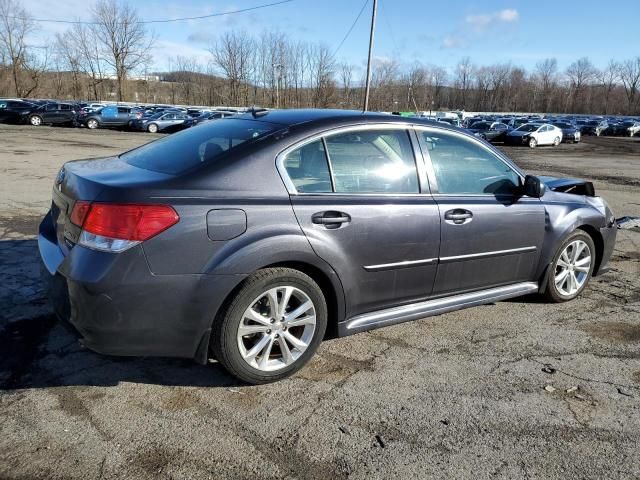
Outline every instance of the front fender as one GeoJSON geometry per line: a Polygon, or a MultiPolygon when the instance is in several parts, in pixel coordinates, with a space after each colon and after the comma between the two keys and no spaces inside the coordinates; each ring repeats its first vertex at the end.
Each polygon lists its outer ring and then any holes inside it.
{"type": "MultiPolygon", "coordinates": [[[[551,202],[543,202],[545,207],[545,237],[541,251],[540,259],[537,271],[537,278],[542,278],[548,265],[551,263],[559,245],[576,229],[587,225],[592,227],[597,231],[604,227],[606,222],[602,214],[592,207],[585,203],[551,202]]],[[[554,195],[562,195],[555,192],[549,192],[554,195]]]]}

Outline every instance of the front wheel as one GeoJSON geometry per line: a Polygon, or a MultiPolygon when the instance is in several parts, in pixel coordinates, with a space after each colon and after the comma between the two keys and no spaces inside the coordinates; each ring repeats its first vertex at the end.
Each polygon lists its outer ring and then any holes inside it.
{"type": "Polygon", "coordinates": [[[158,127],[156,124],[152,123],[153,124],[149,124],[147,128],[148,132],[153,133],[157,133],[158,131],[158,127]]]}
{"type": "Polygon", "coordinates": [[[561,143],[561,139],[558,137],[556,137],[553,142],[553,146],[556,147],[561,143]]]}
{"type": "Polygon", "coordinates": [[[576,230],[560,245],[549,268],[547,273],[545,297],[552,302],[564,302],[574,299],[583,291],[592,275],[595,264],[595,248],[592,238],[585,232],[581,230],[576,230]]]}
{"type": "Polygon", "coordinates": [[[42,119],[40,116],[36,115],[30,117],[30,121],[31,125],[35,126],[39,126],[42,125],[42,119]]]}
{"type": "Polygon", "coordinates": [[[291,375],[304,366],[316,351],[325,333],[327,322],[327,308],[323,292],[314,280],[302,272],[287,268],[270,268],[259,271],[247,279],[225,309],[218,315],[212,329],[211,346],[212,353],[234,377],[251,384],[261,384],[276,381],[291,375]]]}
{"type": "Polygon", "coordinates": [[[89,119],[86,124],[89,129],[97,129],[99,126],[99,124],[97,120],[93,119],[89,119]]]}
{"type": "Polygon", "coordinates": [[[537,140],[535,138],[531,138],[528,144],[530,148],[536,148],[538,144],[537,140]]]}

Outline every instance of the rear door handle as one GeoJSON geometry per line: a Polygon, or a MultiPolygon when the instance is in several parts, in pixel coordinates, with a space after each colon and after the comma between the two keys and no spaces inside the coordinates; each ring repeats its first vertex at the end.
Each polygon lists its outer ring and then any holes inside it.
{"type": "Polygon", "coordinates": [[[338,228],[341,224],[351,222],[351,217],[347,213],[334,211],[328,211],[324,212],[319,212],[312,215],[312,223],[317,224],[323,225],[327,228],[331,229],[338,228]]]}
{"type": "Polygon", "coordinates": [[[470,211],[463,209],[453,209],[445,212],[445,219],[448,223],[452,224],[459,225],[466,223],[472,220],[473,215],[470,211]]]}

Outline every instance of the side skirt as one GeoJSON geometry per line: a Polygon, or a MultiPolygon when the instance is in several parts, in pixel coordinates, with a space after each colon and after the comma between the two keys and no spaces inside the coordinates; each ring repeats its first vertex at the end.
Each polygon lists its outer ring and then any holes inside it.
{"type": "Polygon", "coordinates": [[[473,292],[455,295],[387,309],[355,316],[340,324],[339,325],[339,336],[345,336],[364,331],[404,322],[441,314],[465,308],[494,302],[537,292],[540,288],[536,282],[524,282],[473,292]]]}

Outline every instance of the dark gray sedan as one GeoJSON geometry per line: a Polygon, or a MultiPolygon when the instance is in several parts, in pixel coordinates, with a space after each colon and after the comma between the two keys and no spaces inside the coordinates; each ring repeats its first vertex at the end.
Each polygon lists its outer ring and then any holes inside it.
{"type": "Polygon", "coordinates": [[[193,125],[193,118],[185,113],[177,112],[162,112],[147,117],[143,117],[132,122],[131,127],[138,130],[147,131],[152,133],[161,132],[175,132],[189,127],[193,125]]]}
{"type": "Polygon", "coordinates": [[[264,383],[287,377],[305,365],[329,329],[341,336],[459,309],[538,292],[554,303],[572,300],[583,291],[591,277],[605,271],[615,243],[616,225],[613,213],[588,181],[528,176],[500,151],[460,129],[425,120],[362,112],[321,110],[256,111],[216,121],[162,139],[114,157],[66,163],[55,180],[51,209],[40,225],[39,247],[56,312],[75,327],[87,347],[105,354],[189,357],[205,364],[212,355],[236,377],[250,383],[264,383]]]}

